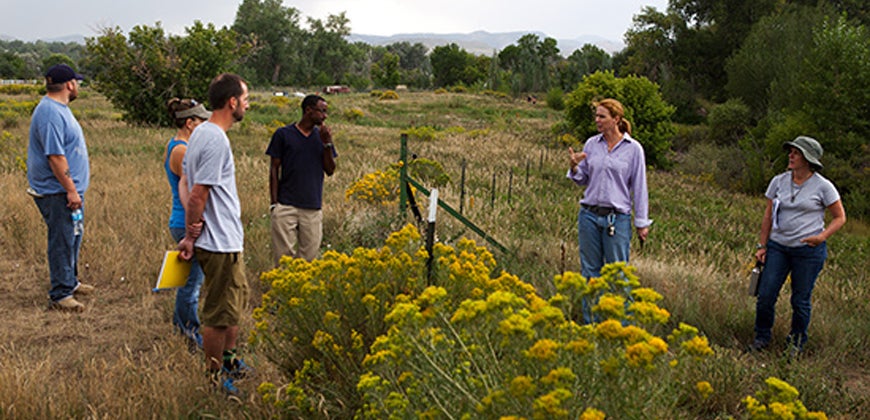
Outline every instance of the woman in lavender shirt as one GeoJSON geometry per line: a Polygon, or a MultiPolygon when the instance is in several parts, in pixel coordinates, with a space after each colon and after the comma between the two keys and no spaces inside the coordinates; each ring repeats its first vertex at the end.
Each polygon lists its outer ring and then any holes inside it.
{"type": "Polygon", "coordinates": [[[586,278],[599,277],[603,264],[619,261],[628,262],[631,234],[631,211],[634,210],[634,226],[641,241],[646,240],[651,222],[648,213],[648,196],[644,150],[640,143],[631,137],[631,124],[625,118],[623,105],[614,99],[605,99],[595,104],[595,122],[599,133],[586,141],[582,152],[576,152],[569,146],[570,166],[567,177],[580,186],[586,186],[578,217],[578,238],[581,263],[581,274],[586,278]]]}

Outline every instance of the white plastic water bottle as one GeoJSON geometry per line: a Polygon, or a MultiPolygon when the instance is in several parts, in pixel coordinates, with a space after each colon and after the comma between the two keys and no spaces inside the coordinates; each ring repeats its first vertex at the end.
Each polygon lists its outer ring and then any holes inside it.
{"type": "Polygon", "coordinates": [[[75,210],[71,213],[72,223],[73,221],[74,232],[75,236],[81,236],[83,232],[83,213],[80,208],[75,210]]]}

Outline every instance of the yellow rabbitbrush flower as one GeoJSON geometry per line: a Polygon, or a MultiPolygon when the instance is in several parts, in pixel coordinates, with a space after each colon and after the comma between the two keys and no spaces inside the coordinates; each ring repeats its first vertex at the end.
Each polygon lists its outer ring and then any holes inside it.
{"type": "Polygon", "coordinates": [[[557,357],[560,346],[556,341],[548,339],[542,339],[534,343],[531,348],[528,349],[525,354],[530,358],[542,361],[548,361],[553,360],[557,357]]]}
{"type": "Polygon", "coordinates": [[[707,381],[698,381],[695,387],[697,391],[700,395],[702,399],[707,399],[711,395],[712,395],[714,391],[712,385],[707,381]]]}
{"type": "Polygon", "coordinates": [[[533,325],[528,316],[524,316],[520,314],[512,314],[499,323],[499,332],[506,337],[510,337],[518,335],[524,336],[529,340],[533,338],[536,332],[532,329],[533,325]]]}
{"type": "Polygon", "coordinates": [[[576,379],[576,376],[569,367],[560,367],[550,371],[547,375],[540,379],[541,383],[552,386],[567,387],[571,387],[576,379]]]}
{"type": "Polygon", "coordinates": [[[681,346],[687,353],[697,358],[713,355],[714,351],[710,348],[708,340],[706,337],[696,336],[688,340],[683,342],[681,346]]]}
{"type": "Polygon", "coordinates": [[[597,314],[605,318],[621,320],[625,318],[625,300],[623,297],[611,294],[608,293],[601,297],[596,305],[592,309],[593,313],[597,314]]]}
{"type": "Polygon", "coordinates": [[[579,420],[605,420],[606,416],[604,412],[598,410],[590,407],[583,412],[579,418],[579,420]]]}
{"type": "Polygon", "coordinates": [[[591,342],[587,340],[581,338],[572,341],[564,345],[565,350],[572,352],[579,355],[587,354],[595,349],[595,345],[591,342]]]}
{"type": "Polygon", "coordinates": [[[535,387],[534,380],[530,377],[525,375],[521,375],[512,379],[510,383],[509,388],[510,394],[516,397],[530,396],[534,394],[536,390],[536,385],[535,387]]]}
{"type": "Polygon", "coordinates": [[[742,401],[746,408],[751,420],[763,420],[770,419],[781,420],[796,419],[800,420],[809,419],[828,419],[824,412],[809,412],[802,402],[798,399],[799,393],[794,387],[784,381],[774,377],[770,377],[765,381],[767,388],[757,393],[757,398],[750,396],[745,397],[742,401]]]}
{"type": "Polygon", "coordinates": [[[544,419],[563,418],[568,416],[568,411],[563,407],[563,403],[572,397],[572,393],[565,389],[559,388],[536,399],[533,404],[533,419],[544,419]]]}
{"type": "Polygon", "coordinates": [[[630,303],[628,310],[630,314],[630,318],[643,325],[665,324],[669,321],[670,313],[666,310],[651,302],[642,301],[630,303]]]}
{"type": "Polygon", "coordinates": [[[660,343],[640,342],[628,346],[625,351],[627,362],[629,366],[636,367],[640,367],[651,370],[655,369],[654,362],[655,358],[663,354],[667,351],[667,346],[662,347],[660,343]]]}
{"type": "Polygon", "coordinates": [[[660,301],[664,297],[654,290],[650,288],[638,288],[632,290],[631,294],[634,299],[641,302],[649,302],[654,303],[660,301]]]}

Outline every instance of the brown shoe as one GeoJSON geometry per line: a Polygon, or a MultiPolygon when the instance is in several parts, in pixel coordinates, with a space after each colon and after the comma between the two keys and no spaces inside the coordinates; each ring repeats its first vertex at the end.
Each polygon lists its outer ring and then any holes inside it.
{"type": "Polygon", "coordinates": [[[88,295],[92,294],[95,290],[95,286],[90,285],[82,283],[80,283],[78,287],[74,290],[74,294],[81,295],[88,295]]]}
{"type": "Polygon", "coordinates": [[[49,305],[49,309],[54,310],[66,311],[75,312],[82,312],[85,310],[85,306],[81,303],[76,300],[71,296],[69,296],[58,301],[54,301],[49,305]]]}

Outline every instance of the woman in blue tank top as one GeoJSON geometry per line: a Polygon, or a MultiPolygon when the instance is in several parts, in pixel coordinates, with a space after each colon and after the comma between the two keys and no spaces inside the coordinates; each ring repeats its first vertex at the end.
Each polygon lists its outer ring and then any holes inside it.
{"type": "MultiPolygon", "coordinates": [[[[177,129],[177,133],[166,145],[164,160],[164,167],[172,194],[172,208],[169,220],[169,232],[177,243],[185,236],[185,209],[184,205],[187,197],[188,188],[185,184],[179,189],[182,172],[182,164],[187,148],[187,141],[194,129],[209,118],[212,114],[194,100],[171,98],[167,104],[169,114],[177,129]]],[[[199,331],[200,323],[197,311],[200,290],[204,277],[203,272],[195,257],[192,261],[191,270],[186,284],[177,290],[173,323],[178,330],[188,339],[191,350],[202,347],[202,338],[199,331]]]]}

